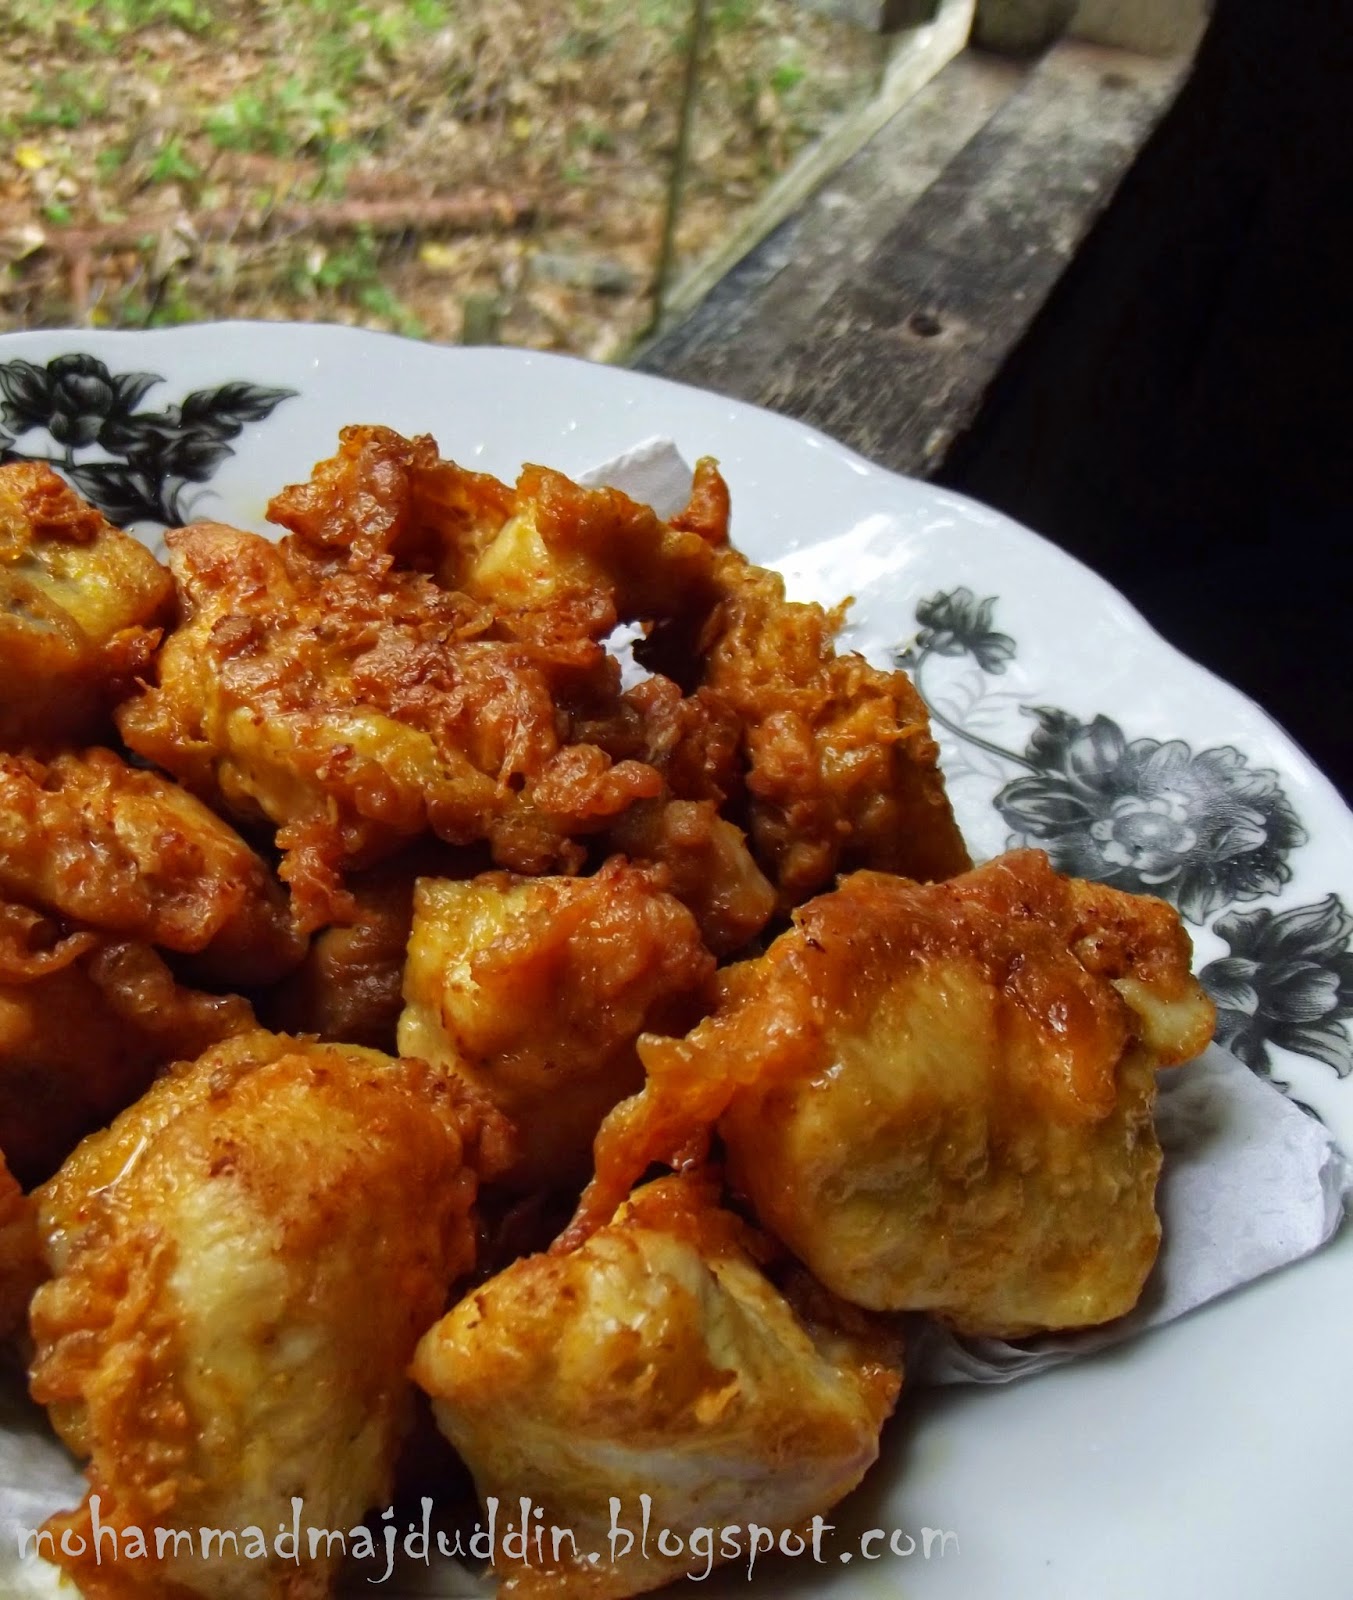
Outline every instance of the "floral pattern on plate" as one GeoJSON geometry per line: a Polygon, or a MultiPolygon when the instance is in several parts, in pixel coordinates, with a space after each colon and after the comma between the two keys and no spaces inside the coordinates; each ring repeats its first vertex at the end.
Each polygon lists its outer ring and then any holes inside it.
{"type": "Polygon", "coordinates": [[[148,392],[165,379],[148,372],[112,373],[104,362],[86,353],[60,354],[42,366],[20,359],[0,363],[0,461],[44,460],[59,468],[81,493],[115,523],[127,525],[148,521],[174,527],[191,517],[197,498],[185,499],[187,487],[206,483],[223,461],[234,454],[232,443],[249,423],[265,419],[296,391],[237,381],[193,392],[161,411],[138,409],[148,392]],[[56,448],[43,450],[39,436],[45,432],[56,448]]]}

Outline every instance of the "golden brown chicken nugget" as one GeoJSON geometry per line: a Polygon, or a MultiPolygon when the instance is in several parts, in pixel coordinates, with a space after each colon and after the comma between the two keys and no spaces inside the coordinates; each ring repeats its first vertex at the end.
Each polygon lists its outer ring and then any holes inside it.
{"type": "Polygon", "coordinates": [[[418,884],[405,979],[406,1008],[399,1024],[399,1050],[449,1068],[498,1106],[516,1127],[521,1154],[507,1181],[526,1189],[582,1183],[589,1171],[592,1140],[606,1112],[643,1082],[634,1042],[644,1030],[682,1030],[703,1012],[715,963],[690,912],[663,888],[653,872],[612,858],[593,877],[521,879],[493,873],[467,882],[423,879],[418,884]]]}
{"type": "Polygon", "coordinates": [[[25,462],[0,466],[0,750],[30,745],[45,748],[99,737],[112,707],[148,663],[172,607],[173,585],[169,573],[140,542],[110,524],[46,464],[25,462]]]}
{"type": "Polygon", "coordinates": [[[1152,1120],[1156,1068],[1196,1056],[1211,1038],[1215,1011],[1190,971],[1190,942],[1175,912],[1162,902],[1059,877],[1039,851],[1013,853],[945,884],[924,885],[862,872],[805,906],[764,957],[727,969],[720,1006],[684,1040],[641,1040],[649,1080],[642,1095],[616,1109],[597,1141],[598,1182],[581,1231],[655,1158],[672,1160],[717,1123],[734,1182],[760,1218],[834,1292],[868,1309],[931,1311],[962,1332],[1005,1337],[1106,1322],[1133,1307],[1155,1258],[1161,1230],[1152,1204],[1161,1155],[1152,1120]]]}
{"type": "Polygon", "coordinates": [[[548,467],[526,466],[517,480],[512,515],[465,574],[463,587],[469,593],[510,611],[536,611],[600,591],[611,599],[616,620],[626,622],[666,618],[696,609],[706,612],[714,600],[714,559],[710,543],[696,531],[662,521],[653,510],[616,489],[585,487],[548,467]]]}
{"type": "Polygon", "coordinates": [[[134,769],[109,749],[60,754],[47,763],[0,754],[0,892],[79,924],[195,957],[191,971],[202,981],[250,987],[273,981],[300,962],[306,943],[292,923],[286,897],[265,863],[230,826],[182,788],[156,773],[134,769]]]}
{"type": "Polygon", "coordinates": [[[283,868],[301,924],[307,931],[354,916],[343,890],[343,873],[370,866],[429,831],[451,845],[489,844],[495,864],[523,872],[577,870],[586,855],[573,836],[599,833],[634,801],[662,793],[662,775],[639,760],[614,761],[600,746],[571,739],[574,717],[591,723],[620,701],[619,668],[594,638],[522,639],[505,632],[489,609],[415,571],[350,568],[306,555],[292,539],[278,544],[221,525],[199,524],[167,536],[184,618],[158,654],[158,685],[119,709],[119,726],[130,747],[234,815],[278,824],[283,868]]]}
{"type": "Polygon", "coordinates": [[[392,860],[348,877],[346,886],[356,910],[352,922],[326,928],[315,936],[301,965],[259,1002],[268,1025],[281,1032],[315,1035],[325,1040],[358,1044],[395,1053],[397,1025],[403,1008],[403,981],[407,947],[413,923],[415,885],[419,876],[472,876],[489,865],[481,852],[458,852],[433,842],[413,847],[392,860]]]}
{"type": "Polygon", "coordinates": [[[512,1506],[524,1495],[544,1510],[544,1522],[572,1534],[523,1564],[498,1555],[499,1594],[514,1600],[605,1600],[644,1592],[729,1558],[720,1533],[757,1523],[778,1532],[801,1527],[853,1489],[877,1456],[880,1429],[895,1404],[901,1380],[901,1352],[895,1337],[808,1285],[781,1292],[757,1265],[757,1240],[697,1180],[670,1177],[641,1189],[578,1250],[523,1259],[467,1295],[419,1344],[414,1379],[432,1396],[439,1423],[471,1469],[480,1495],[512,1506]],[[669,1530],[664,1550],[639,1542],[642,1495],[651,1497],[650,1526],[669,1530]],[[631,1550],[610,1541],[612,1498],[621,1502],[616,1524],[636,1533],[631,1550]]]}
{"type": "Polygon", "coordinates": [[[666,888],[694,914],[706,946],[719,958],[741,949],[767,925],[776,909],[776,891],[755,862],[743,831],[718,813],[713,801],[668,800],[636,803],[616,823],[606,836],[610,846],[633,861],[657,864],[666,872],[666,888]]]}
{"type": "Polygon", "coordinates": [[[509,613],[536,613],[577,608],[578,602],[605,594],[609,608],[601,633],[618,621],[663,616],[713,598],[709,522],[716,512],[717,495],[708,480],[710,463],[702,463],[702,488],[685,517],[667,523],[617,489],[585,487],[546,467],[526,466],[513,487],[439,457],[436,441],[426,434],[410,439],[379,425],[344,427],[335,456],[317,463],[308,482],[287,488],[269,503],[269,519],[288,529],[307,549],[345,555],[354,567],[384,563],[431,573],[445,590],[459,590],[509,613]]]}
{"type": "Polygon", "coordinates": [[[817,605],[788,602],[780,575],[754,566],[731,550],[717,557],[721,600],[705,630],[702,685],[731,705],[742,721],[749,833],[757,857],[779,889],[785,908],[829,886],[838,871],[867,868],[933,881],[965,870],[971,863],[949,804],[925,705],[904,671],[881,672],[856,653],[838,653],[833,642],[842,617],[817,605]]]}
{"type": "Polygon", "coordinates": [[[107,940],[89,931],[63,935],[58,925],[27,908],[0,901],[0,1145],[16,1177],[30,1185],[47,1177],[86,1133],[103,1125],[143,1092],[161,1066],[199,1053],[212,1044],[255,1026],[251,1007],[240,997],[205,994],[180,986],[153,949],[136,941],[107,940]]]}
{"type": "Polygon", "coordinates": [[[384,426],[358,425],[341,429],[337,454],[316,464],[307,483],[287,487],[269,502],[268,517],[313,550],[347,555],[359,567],[387,559],[405,567],[431,572],[445,588],[463,588],[463,576],[513,513],[513,490],[490,475],[469,471],[439,457],[436,441],[426,434],[409,439],[384,426]]]}
{"type": "MultiPolygon", "coordinates": [[[[479,1176],[500,1161],[501,1122],[458,1084],[418,1063],[255,1031],[172,1070],[105,1132],[88,1139],[35,1199],[50,1278],[33,1299],[31,1390],[85,1469],[104,1526],[198,1530],[290,1527],[292,1497],[301,1497],[309,1527],[349,1529],[387,1496],[413,1399],[406,1370],[418,1339],[443,1311],[451,1284],[474,1262],[473,1208],[479,1176]]],[[[94,1560],[90,1500],[46,1525],[82,1554],[56,1556],[90,1600],[202,1596],[204,1600],[261,1600],[329,1594],[337,1556],[301,1548],[299,1565],[223,1546],[204,1560],[195,1537],[142,1560],[94,1560]]]]}

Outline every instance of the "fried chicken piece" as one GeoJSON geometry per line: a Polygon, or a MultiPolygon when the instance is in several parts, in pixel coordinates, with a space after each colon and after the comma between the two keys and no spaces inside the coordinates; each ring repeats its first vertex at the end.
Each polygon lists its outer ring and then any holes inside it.
{"type": "Polygon", "coordinates": [[[727,546],[731,517],[731,496],[714,457],[700,457],[693,468],[691,493],[686,507],[670,520],[672,527],[695,532],[714,548],[727,546]]]}
{"type": "Polygon", "coordinates": [[[418,845],[390,861],[351,876],[346,883],[356,910],[353,922],[328,928],[316,935],[302,964],[260,1003],[269,1026],[286,1033],[313,1034],[327,1041],[352,1043],[395,1053],[397,1024],[403,1008],[403,979],[407,947],[412,928],[415,884],[420,875],[470,876],[489,865],[477,854],[434,845],[418,845]]]}
{"type": "Polygon", "coordinates": [[[1175,912],[1162,902],[1056,876],[1041,851],[1010,854],[948,883],[924,886],[866,871],[803,907],[765,956],[726,970],[720,1005],[688,1038],[640,1041],[648,1082],[642,1095],[616,1109],[597,1140],[598,1178],[569,1237],[580,1238],[653,1160],[692,1159],[716,1123],[725,1143],[731,1178],[759,1217],[833,1292],[868,1309],[931,1311],[962,1333],[1009,1337],[1107,1322],[1133,1307],[1156,1256],[1161,1230],[1152,1204],[1161,1157],[1152,1121],[1156,1068],[1193,1058],[1211,1039],[1215,1010],[1190,972],[1190,942],[1175,912]]]}
{"type": "Polygon", "coordinates": [[[239,997],[205,994],[178,985],[156,952],[142,942],[110,940],[88,931],[64,935],[54,923],[28,908],[0,902],[0,1145],[15,1175],[27,1186],[46,1178],[86,1133],[103,1125],[141,1094],[161,1067],[255,1026],[249,1003],[239,997]]]}
{"type": "MultiPolygon", "coordinates": [[[[191,1530],[290,1526],[292,1496],[302,1497],[310,1526],[347,1529],[387,1496],[413,1398],[406,1371],[418,1339],[444,1310],[450,1285],[474,1262],[473,1206],[479,1177],[502,1159],[502,1122],[453,1081],[416,1062],[254,1031],[175,1068],[106,1131],[88,1139],[37,1197],[41,1237],[52,1277],[33,1297],[31,1390],[68,1446],[83,1459],[103,1524],[191,1530]]],[[[95,1565],[89,1500],[46,1525],[86,1554],[56,1557],[90,1600],[310,1600],[330,1594],[335,1558],[301,1549],[299,1565],[224,1548],[207,1561],[167,1543],[162,1558],[95,1565]]]]}
{"type": "Polygon", "coordinates": [[[410,439],[381,426],[348,426],[341,430],[338,453],[316,464],[308,482],[286,488],[270,501],[267,516],[312,550],[349,556],[358,567],[382,560],[433,574],[444,588],[462,589],[465,574],[514,512],[513,490],[490,475],[472,472],[439,457],[436,441],[426,434],[410,439]]]}
{"type": "Polygon", "coordinates": [[[402,986],[407,944],[412,926],[414,878],[379,866],[351,879],[348,886],[356,912],[353,923],[331,927],[316,935],[301,966],[270,994],[260,1008],[267,1022],[282,1031],[312,1035],[329,1042],[347,1042],[385,1051],[396,1049],[396,1029],[403,1006],[402,986]]]}
{"type": "Polygon", "coordinates": [[[517,480],[513,515],[466,573],[463,586],[469,593],[510,611],[537,611],[602,591],[611,598],[618,621],[627,622],[681,615],[692,609],[707,610],[714,600],[714,562],[710,543],[697,532],[662,521],[653,510],[613,488],[587,488],[546,467],[526,466],[517,480]]]}
{"type": "Polygon", "coordinates": [[[851,1491],[877,1456],[879,1432],[895,1403],[901,1376],[900,1350],[892,1336],[802,1282],[782,1294],[757,1265],[757,1240],[699,1182],[670,1177],[639,1190],[609,1223],[572,1254],[525,1258],[468,1295],[420,1341],[413,1377],[433,1398],[436,1417],[474,1475],[479,1494],[511,1504],[526,1495],[545,1511],[545,1524],[569,1529],[575,1540],[519,1566],[503,1558],[497,1570],[504,1600],[609,1600],[650,1590],[721,1559],[719,1531],[756,1523],[778,1530],[800,1526],[851,1491]],[[715,1529],[710,1548],[673,1556],[639,1546],[640,1494],[652,1496],[651,1525],[680,1535],[683,1548],[696,1528],[715,1529]],[[609,1543],[611,1497],[621,1501],[617,1522],[637,1534],[628,1554],[609,1543]]]}
{"type": "Polygon", "coordinates": [[[32,1294],[45,1275],[38,1233],[35,1207],[9,1171],[4,1155],[0,1151],[0,1340],[7,1339],[24,1324],[32,1294]]]}
{"type": "Polygon", "coordinates": [[[637,759],[658,770],[666,790],[661,799],[639,801],[620,816],[604,837],[609,850],[666,868],[671,892],[695,913],[706,945],[719,957],[740,949],[763,929],[776,909],[776,892],[753,858],[744,831],[720,813],[720,807],[741,796],[741,723],[730,706],[708,689],[685,697],[674,681],[655,674],[624,693],[620,713],[587,732],[614,760],[637,759]]]}
{"type": "Polygon", "coordinates": [[[592,596],[605,593],[611,608],[603,632],[618,621],[669,615],[675,608],[713,601],[711,544],[690,519],[669,524],[616,489],[585,487],[546,467],[524,466],[514,488],[439,457],[436,441],[426,434],[410,439],[380,426],[353,426],[341,429],[338,453],[315,466],[309,482],[285,489],[270,502],[267,515],[310,549],[347,555],[354,566],[369,566],[375,561],[431,573],[442,588],[464,592],[502,611],[533,614],[591,608],[592,596]]]}
{"type": "Polygon", "coordinates": [[[23,462],[0,466],[0,749],[49,748],[99,737],[111,708],[147,665],[172,607],[173,587],[170,575],[143,545],[108,522],[46,464],[23,462]]]}
{"type": "Polygon", "coordinates": [[[867,868],[928,880],[946,878],[971,865],[947,798],[925,706],[905,672],[880,672],[856,653],[836,654],[833,639],[842,617],[819,606],[785,601],[783,579],[730,551],[719,556],[717,569],[722,598],[704,633],[702,685],[725,700],[743,721],[749,831],[757,858],[777,885],[785,909],[829,885],[838,871],[867,868]]]}
{"type": "Polygon", "coordinates": [[[505,1181],[524,1190],[580,1184],[589,1173],[592,1141],[606,1113],[644,1081],[634,1042],[644,1030],[681,1032],[703,1013],[715,964],[689,911],[668,893],[652,872],[612,858],[593,877],[521,879],[494,873],[466,882],[420,879],[417,888],[398,1036],[400,1052],[449,1068],[493,1102],[517,1128],[521,1154],[505,1181]]]}
{"type": "Polygon", "coordinates": [[[132,768],[110,750],[92,749],[81,754],[65,753],[44,764],[34,759],[0,755],[0,892],[83,925],[194,956],[190,969],[201,981],[250,987],[272,982],[300,962],[306,944],[292,924],[286,899],[266,865],[238,834],[182,788],[157,774],[132,768]]]}
{"type": "Polygon", "coordinates": [[[535,642],[511,637],[485,607],[415,571],[387,570],[380,560],[360,570],[308,556],[294,539],[278,544],[218,525],[200,524],[167,535],[185,619],[159,652],[159,686],[121,707],[118,723],[130,748],[170,771],[194,791],[241,817],[275,822],[299,923],[307,931],[356,916],[340,880],[344,871],[372,865],[428,830],[454,846],[488,841],[496,864],[527,873],[578,869],[586,852],[573,838],[599,832],[636,800],[661,794],[662,776],[641,761],[613,761],[598,745],[570,742],[574,715],[591,720],[619,699],[619,668],[595,639],[581,636],[535,642]]]}
{"type": "Polygon", "coordinates": [[[612,848],[637,862],[657,863],[666,871],[668,891],[695,915],[704,944],[720,958],[746,946],[768,923],[776,908],[776,892],[753,858],[742,830],[719,814],[713,801],[672,800],[637,803],[620,818],[606,836],[612,848]]]}

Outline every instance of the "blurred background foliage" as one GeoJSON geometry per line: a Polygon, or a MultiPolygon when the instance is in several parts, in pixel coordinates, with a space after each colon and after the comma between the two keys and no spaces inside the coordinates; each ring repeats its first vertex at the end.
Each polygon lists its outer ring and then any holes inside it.
{"type": "Polygon", "coordinates": [[[796,156],[875,89],[883,58],[878,36],[793,0],[705,0],[701,28],[690,0],[0,0],[0,326],[156,326],[216,317],[296,318],[357,323],[443,340],[491,340],[616,359],[649,322],[677,160],[681,98],[694,43],[699,55],[683,180],[670,234],[672,277],[715,250],[796,156]]]}

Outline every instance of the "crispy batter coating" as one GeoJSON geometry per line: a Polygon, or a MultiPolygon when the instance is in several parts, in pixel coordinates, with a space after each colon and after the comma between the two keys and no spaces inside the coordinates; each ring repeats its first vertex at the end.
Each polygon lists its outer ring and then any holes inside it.
{"type": "MultiPolygon", "coordinates": [[[[456,846],[486,841],[500,867],[531,874],[580,870],[587,852],[577,841],[601,833],[636,802],[669,798],[723,802],[741,783],[740,724],[716,694],[684,699],[670,682],[621,694],[619,665],[603,644],[619,621],[699,623],[714,606],[718,502],[727,494],[709,462],[687,515],[668,523],[615,490],[585,488],[546,468],[525,467],[514,489],[439,459],[434,441],[369,427],[344,429],[338,454],[272,502],[269,515],[291,531],[280,545],[207,523],[168,536],[184,620],[159,653],[159,684],[122,710],[118,724],[129,745],[232,814],[276,823],[295,904],[306,931],[357,916],[341,880],[428,830],[456,846]]],[[[730,865],[728,841],[710,865],[730,865]]]]}
{"type": "Polygon", "coordinates": [[[712,550],[700,533],[662,522],[653,511],[616,489],[583,487],[547,467],[526,466],[517,481],[513,513],[465,576],[464,586],[469,593],[511,611],[534,611],[581,600],[598,591],[608,594],[619,622],[646,620],[709,606],[714,599],[712,550]]]}
{"type": "Polygon", "coordinates": [[[690,912],[661,887],[661,877],[613,857],[594,877],[521,879],[492,873],[467,882],[421,879],[417,887],[398,1037],[400,1052],[450,1068],[498,1106],[517,1128],[521,1154],[506,1181],[526,1190],[581,1183],[589,1173],[592,1141],[605,1114],[644,1081],[634,1042],[643,1031],[682,1031],[705,1010],[715,963],[690,912]]]}
{"type": "Polygon", "coordinates": [[[33,1293],[45,1274],[38,1233],[35,1207],[9,1171],[4,1155],[0,1152],[0,1340],[6,1339],[23,1325],[33,1293]]]}
{"type": "Polygon", "coordinates": [[[0,464],[0,749],[47,748],[100,736],[111,707],[148,663],[173,603],[171,576],[142,544],[109,523],[45,463],[0,464]]]}
{"type": "Polygon", "coordinates": [[[290,531],[306,547],[348,556],[363,567],[384,558],[399,565],[433,573],[445,588],[461,589],[465,573],[513,513],[513,491],[490,475],[471,472],[440,458],[435,440],[425,435],[409,439],[383,426],[352,426],[341,429],[338,453],[316,465],[308,482],[283,489],[268,505],[268,519],[290,531]]]}
{"type": "Polygon", "coordinates": [[[764,929],[776,909],[776,892],[752,857],[742,830],[719,814],[713,801],[673,800],[637,803],[623,815],[607,835],[608,845],[633,860],[658,864],[665,870],[668,890],[694,914],[706,946],[719,958],[739,950],[764,929]]]}
{"type": "Polygon", "coordinates": [[[87,926],[194,956],[193,973],[204,981],[249,987],[272,982],[300,961],[306,944],[293,926],[285,896],[265,864],[237,833],[190,794],[157,774],[133,769],[108,749],[58,755],[45,765],[35,759],[0,755],[0,892],[87,926]]]}
{"type": "Polygon", "coordinates": [[[948,802],[925,707],[906,673],[877,670],[854,652],[838,656],[832,643],[842,617],[819,606],[785,601],[783,579],[730,551],[717,557],[721,601],[705,631],[703,684],[732,706],[743,723],[749,831],[757,857],[775,882],[785,908],[828,886],[838,871],[865,867],[931,881],[964,871],[971,864],[948,802]]]}
{"type": "Polygon", "coordinates": [[[301,965],[259,1002],[266,1024],[280,1032],[315,1035],[328,1041],[353,1043],[395,1054],[397,1025],[403,1008],[403,976],[413,917],[415,883],[420,876],[471,877],[490,866],[484,852],[457,851],[433,841],[415,846],[391,860],[349,877],[346,884],[356,910],[352,922],[326,928],[315,936],[301,965]]]}
{"type": "Polygon", "coordinates": [[[1154,1261],[1161,1232],[1152,1201],[1161,1158],[1152,1122],[1155,1069],[1196,1056],[1212,1036],[1214,1008],[1190,972],[1190,945],[1176,913],[1162,902],[1058,877],[1040,851],[1011,854],[943,885],[922,885],[864,872],[805,906],[764,957],[727,970],[720,1008],[684,1040],[645,1039],[639,1049],[650,1078],[643,1095],[617,1109],[597,1140],[598,1180],[571,1237],[580,1237],[652,1160],[688,1158],[717,1121],[734,1181],[761,1219],[836,1294],[874,1310],[930,1310],[962,1332],[1007,1337],[1105,1322],[1132,1308],[1154,1261]]]}
{"type": "Polygon", "coordinates": [[[142,1093],[160,1067],[255,1026],[250,1005],[240,997],[208,995],[180,986],[152,948],[135,941],[108,940],[89,931],[64,935],[54,923],[28,908],[0,902],[0,1145],[15,1175],[28,1186],[47,1177],[86,1133],[104,1124],[142,1093]]]}
{"type": "Polygon", "coordinates": [[[731,496],[714,457],[700,457],[695,464],[690,498],[685,508],[671,520],[672,527],[696,532],[715,548],[727,545],[731,518],[731,496]]]}
{"type": "MultiPolygon", "coordinates": [[[[105,1524],[195,1530],[290,1526],[292,1496],[302,1497],[310,1525],[346,1529],[387,1495],[412,1401],[406,1370],[418,1338],[445,1308],[450,1284],[474,1261],[473,1205],[479,1175],[502,1159],[500,1120],[459,1085],[419,1063],[255,1031],[175,1068],[106,1131],[87,1140],[36,1198],[50,1278],[33,1299],[31,1388],[68,1446],[83,1459],[105,1524]]],[[[163,1559],[96,1561],[87,1542],[85,1555],[58,1557],[90,1600],[320,1600],[331,1591],[334,1560],[302,1549],[300,1565],[223,1550],[206,1561],[166,1545],[163,1559]]],[[[66,1527],[89,1541],[89,1500],[47,1524],[57,1538],[66,1527]]]]}
{"type": "Polygon", "coordinates": [[[606,847],[630,858],[660,864],[668,870],[670,891],[695,913],[707,946],[720,958],[740,948],[763,929],[776,909],[776,891],[754,860],[744,831],[719,810],[743,796],[741,754],[742,724],[731,706],[708,688],[684,697],[676,682],[656,673],[625,692],[619,714],[587,732],[616,760],[638,759],[660,771],[666,787],[663,799],[639,801],[619,816],[605,836],[606,847]]]}
{"type": "Polygon", "coordinates": [[[530,614],[563,613],[600,619],[601,633],[621,621],[655,617],[713,601],[711,541],[696,525],[711,515],[704,500],[685,518],[664,524],[653,511],[614,489],[584,487],[549,468],[526,465],[513,487],[440,458],[430,435],[408,439],[383,426],[344,427],[336,456],[317,464],[308,483],[283,490],[268,506],[269,517],[311,549],[346,554],[355,567],[378,561],[431,573],[443,588],[462,591],[503,611],[530,614]],[[597,594],[607,596],[608,612],[593,609],[597,594]]]}
{"type": "Polygon", "coordinates": [[[619,698],[619,667],[595,639],[581,635],[537,642],[517,638],[481,603],[440,588],[422,572],[349,567],[308,555],[294,539],[279,544],[217,525],[200,524],[167,536],[185,618],[159,653],[159,686],[121,707],[118,723],[129,746],[237,815],[276,822],[299,920],[309,930],[356,914],[339,883],[342,869],[372,864],[429,829],[451,845],[488,841],[497,864],[519,871],[577,870],[585,854],[572,835],[597,833],[634,801],[662,793],[662,776],[646,763],[612,760],[598,745],[570,742],[571,720],[594,718],[619,698]]]}
{"type": "Polygon", "coordinates": [[[900,1382],[900,1352],[894,1339],[818,1291],[781,1293],[757,1265],[755,1239],[696,1181],[671,1177],[641,1189],[577,1252],[523,1259],[467,1296],[419,1343],[414,1378],[432,1396],[439,1423],[470,1467],[480,1494],[512,1505],[524,1494],[545,1509],[545,1521],[574,1532],[576,1552],[562,1541],[555,1567],[538,1561],[498,1566],[504,1600],[609,1600],[650,1590],[704,1566],[700,1555],[641,1554],[638,1537],[628,1556],[609,1545],[611,1496],[621,1500],[620,1522],[638,1533],[641,1493],[652,1496],[651,1524],[687,1538],[698,1527],[715,1529],[711,1559],[720,1560],[718,1530],[756,1523],[780,1531],[826,1511],[854,1487],[877,1456],[879,1431],[894,1405],[900,1382]]]}

